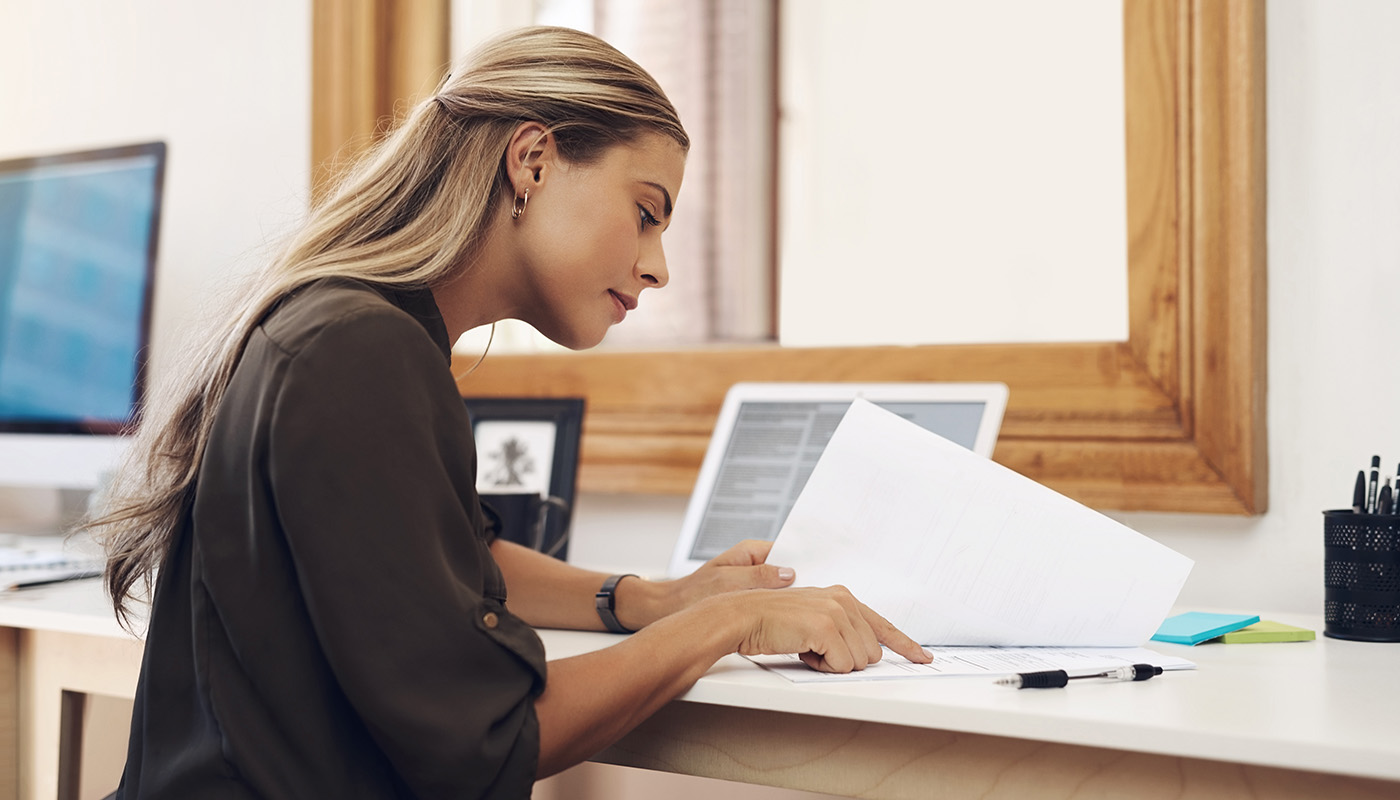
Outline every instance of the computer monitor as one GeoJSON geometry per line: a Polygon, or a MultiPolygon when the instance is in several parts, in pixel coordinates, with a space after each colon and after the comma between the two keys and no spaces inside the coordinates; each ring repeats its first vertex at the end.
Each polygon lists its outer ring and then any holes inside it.
{"type": "Polygon", "coordinates": [[[118,460],[143,397],[166,150],[163,142],[0,161],[0,486],[94,489],[118,460]]]}

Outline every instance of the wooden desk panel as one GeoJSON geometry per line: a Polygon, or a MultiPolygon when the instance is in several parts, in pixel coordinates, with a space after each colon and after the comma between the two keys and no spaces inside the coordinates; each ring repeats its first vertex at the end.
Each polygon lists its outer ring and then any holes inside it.
{"type": "Polygon", "coordinates": [[[19,791],[19,741],[19,630],[0,627],[0,800],[17,800],[19,791]]]}
{"type": "Polygon", "coordinates": [[[1018,800],[1029,797],[1080,798],[1129,797],[1192,800],[1236,800],[1241,797],[1301,800],[1338,796],[1356,800],[1396,798],[1400,785],[1387,781],[1026,740],[703,704],[675,701],[594,760],[617,765],[878,800],[1018,800]]]}
{"type": "MultiPolygon", "coordinates": [[[[65,733],[63,729],[65,692],[127,698],[134,696],[142,655],[142,642],[133,638],[121,638],[39,630],[18,630],[18,663],[19,668],[17,729],[18,733],[18,797],[22,800],[53,800],[60,797],[60,786],[78,786],[81,767],[77,760],[63,764],[61,757],[65,733]]],[[[106,787],[107,793],[116,787],[106,787]]]]}

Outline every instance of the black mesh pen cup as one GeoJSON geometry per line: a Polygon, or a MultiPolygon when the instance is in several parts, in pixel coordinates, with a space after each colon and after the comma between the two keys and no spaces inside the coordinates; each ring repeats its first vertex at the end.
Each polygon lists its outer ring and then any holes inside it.
{"type": "Polygon", "coordinates": [[[1359,514],[1349,510],[1324,510],[1325,574],[1325,636],[1342,639],[1381,642],[1400,642],[1400,515],[1359,514]]]}

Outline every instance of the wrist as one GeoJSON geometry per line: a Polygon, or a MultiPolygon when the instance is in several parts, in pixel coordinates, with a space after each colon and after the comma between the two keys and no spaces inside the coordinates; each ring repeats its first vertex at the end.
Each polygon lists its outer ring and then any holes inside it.
{"type": "Polygon", "coordinates": [[[664,601],[665,583],[655,583],[635,575],[631,575],[618,582],[614,590],[616,599],[615,614],[620,624],[633,631],[638,630],[667,615],[664,601]]]}
{"type": "Polygon", "coordinates": [[[625,625],[617,616],[618,602],[617,586],[628,577],[637,577],[633,573],[611,575],[603,582],[601,586],[594,594],[594,604],[597,615],[605,630],[614,633],[626,634],[635,632],[636,628],[625,625]]]}
{"type": "Polygon", "coordinates": [[[704,622],[690,624],[686,627],[693,631],[705,631],[711,639],[711,644],[726,654],[740,652],[745,641],[749,639],[758,621],[754,613],[754,597],[742,592],[731,592],[702,598],[680,611],[676,616],[693,615],[704,622]]]}

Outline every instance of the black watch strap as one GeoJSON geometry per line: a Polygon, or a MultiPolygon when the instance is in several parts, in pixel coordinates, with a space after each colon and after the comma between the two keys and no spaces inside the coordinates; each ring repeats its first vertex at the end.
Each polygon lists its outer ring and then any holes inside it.
{"type": "Polygon", "coordinates": [[[616,602],[615,591],[616,586],[625,577],[637,577],[632,574],[620,574],[611,576],[606,580],[599,591],[595,593],[595,607],[598,614],[608,631],[615,633],[629,633],[634,632],[623,626],[618,620],[615,613],[616,602]]]}

